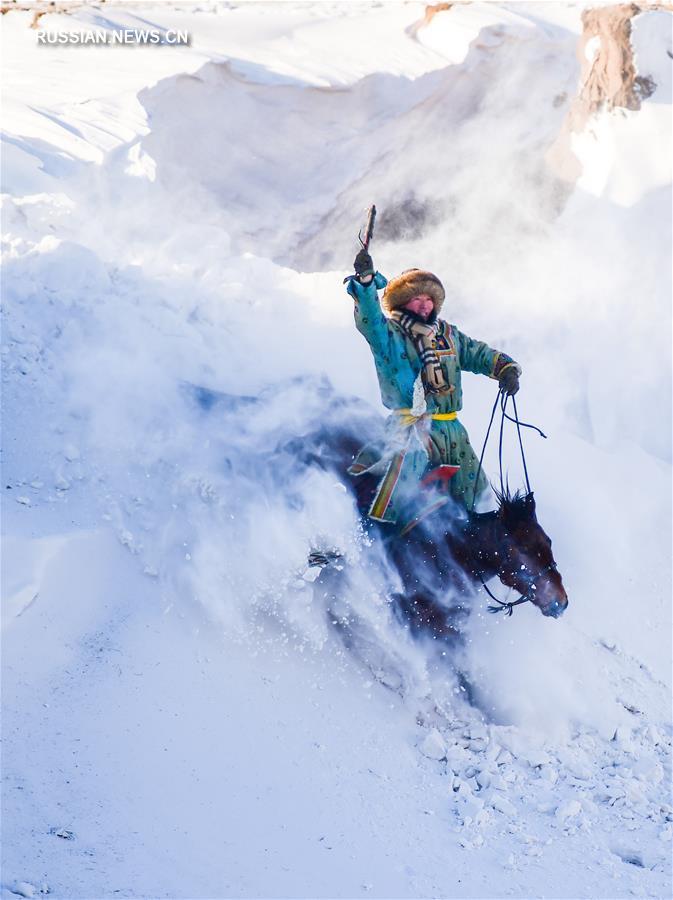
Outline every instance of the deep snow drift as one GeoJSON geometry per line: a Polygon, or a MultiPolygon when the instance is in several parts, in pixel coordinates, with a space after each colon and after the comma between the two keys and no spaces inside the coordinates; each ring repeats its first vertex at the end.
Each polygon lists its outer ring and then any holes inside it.
{"type": "MultiPolygon", "coordinates": [[[[37,48],[28,12],[2,16],[3,56],[13,75],[3,90],[3,406],[4,412],[3,697],[4,703],[3,896],[48,889],[60,897],[449,896],[664,896],[670,893],[671,456],[670,451],[670,14],[656,10],[635,17],[631,39],[638,70],[657,85],[639,109],[598,113],[569,143],[582,174],[569,183],[558,163],[558,139],[578,88],[581,5],[549,3],[467,4],[427,17],[422,4],[333,4],[86,7],[40,19],[42,27],[185,27],[193,32],[191,48],[37,48]],[[525,439],[540,520],[550,534],[571,602],[558,623],[522,607],[511,620],[493,620],[478,597],[464,648],[456,658],[408,637],[390,611],[386,570],[362,533],[349,496],[332,475],[299,470],[279,446],[354,409],[363,429],[381,412],[374,368],[340,281],[350,268],[363,209],[374,200],[381,211],[373,258],[386,275],[415,265],[434,269],[446,284],[451,320],[522,362],[521,414],[550,435],[525,439]],[[349,582],[336,597],[314,586],[305,559],[315,545],[340,550],[349,582]]],[[[493,399],[493,382],[466,375],[465,425],[480,443],[493,399]]],[[[506,447],[513,484],[521,477],[513,439],[506,447]]]]}

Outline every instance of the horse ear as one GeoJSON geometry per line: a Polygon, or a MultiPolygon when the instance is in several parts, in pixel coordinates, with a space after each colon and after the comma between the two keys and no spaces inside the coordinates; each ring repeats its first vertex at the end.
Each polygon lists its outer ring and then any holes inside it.
{"type": "Polygon", "coordinates": [[[537,522],[536,513],[536,506],[533,493],[532,491],[523,498],[522,505],[523,519],[532,522],[537,522]]]}

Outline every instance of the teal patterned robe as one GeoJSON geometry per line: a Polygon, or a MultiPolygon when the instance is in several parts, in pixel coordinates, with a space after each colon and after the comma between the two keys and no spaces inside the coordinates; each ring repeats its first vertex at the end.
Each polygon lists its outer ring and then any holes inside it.
{"type": "MultiPolygon", "coordinates": [[[[458,413],[462,408],[461,374],[463,370],[496,378],[507,364],[515,364],[509,356],[467,336],[454,326],[440,319],[435,346],[450,392],[441,395],[429,394],[424,399],[420,376],[421,364],[415,346],[395,321],[385,316],[380,307],[377,291],[385,288],[387,281],[378,271],[371,283],[362,286],[356,279],[348,282],[348,291],[355,301],[354,310],[356,326],[366,339],[373,353],[383,404],[392,411],[411,411],[415,414],[458,413]]],[[[384,444],[364,447],[351,467],[351,474],[358,475],[366,472],[379,475],[382,479],[369,516],[387,522],[406,521],[419,509],[419,482],[428,471],[440,465],[457,465],[460,470],[447,482],[450,493],[462,505],[467,506],[487,488],[488,482],[482,470],[477,479],[478,459],[472,448],[467,432],[459,420],[434,420],[427,417],[410,426],[401,424],[405,417],[393,412],[386,423],[386,440],[384,444]]]]}

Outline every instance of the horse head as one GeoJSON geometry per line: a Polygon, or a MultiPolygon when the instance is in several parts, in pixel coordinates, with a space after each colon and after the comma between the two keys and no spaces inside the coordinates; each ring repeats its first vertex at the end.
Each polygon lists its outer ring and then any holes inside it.
{"type": "Polygon", "coordinates": [[[523,600],[530,600],[545,616],[560,617],[568,606],[568,598],[552,552],[552,542],[537,520],[533,493],[524,494],[517,492],[512,495],[507,491],[498,494],[499,506],[495,515],[499,528],[497,575],[504,584],[519,592],[523,600]]]}

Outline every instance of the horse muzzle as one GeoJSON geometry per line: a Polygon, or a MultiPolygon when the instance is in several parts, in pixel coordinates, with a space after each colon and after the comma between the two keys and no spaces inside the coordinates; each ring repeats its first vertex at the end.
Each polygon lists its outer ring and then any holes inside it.
{"type": "Polygon", "coordinates": [[[562,585],[558,586],[554,586],[548,585],[546,589],[535,591],[532,599],[535,604],[545,616],[558,619],[562,616],[568,605],[568,597],[566,592],[562,585]]]}
{"type": "Polygon", "coordinates": [[[561,617],[565,611],[568,605],[567,596],[563,601],[556,599],[546,606],[540,608],[543,614],[543,615],[557,619],[561,617]]]}

